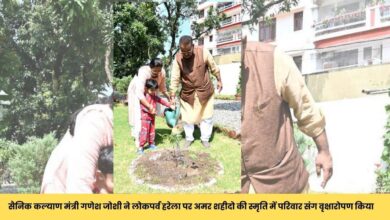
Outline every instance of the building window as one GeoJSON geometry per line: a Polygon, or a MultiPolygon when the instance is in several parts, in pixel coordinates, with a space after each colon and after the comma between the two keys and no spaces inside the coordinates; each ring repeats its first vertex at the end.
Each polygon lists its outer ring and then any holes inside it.
{"type": "Polygon", "coordinates": [[[299,13],[294,13],[294,31],[297,31],[302,30],[303,18],[303,12],[297,12],[299,13]]]}
{"type": "Polygon", "coordinates": [[[335,60],[337,61],[338,67],[350,66],[354,66],[358,64],[358,49],[353,49],[355,50],[343,51],[342,51],[335,53],[335,60]]]}
{"type": "Polygon", "coordinates": [[[212,56],[213,53],[213,50],[209,50],[209,52],[212,56]]]}
{"type": "Polygon", "coordinates": [[[230,46],[232,47],[227,47],[219,48],[217,49],[217,53],[218,55],[222,55],[234,53],[239,53],[241,51],[241,47],[239,46],[230,46]]]}
{"type": "Polygon", "coordinates": [[[302,71],[302,56],[294,56],[293,59],[294,62],[300,71],[302,71]]]}
{"type": "Polygon", "coordinates": [[[335,68],[346,67],[357,66],[358,64],[358,49],[352,49],[354,50],[340,51],[334,51],[324,52],[319,55],[319,62],[321,68],[321,64],[324,70],[329,69],[335,68]]]}
{"type": "Polygon", "coordinates": [[[204,10],[200,10],[199,13],[199,18],[204,18],[204,14],[205,10],[203,9],[204,10]]]}
{"type": "Polygon", "coordinates": [[[366,65],[371,65],[372,63],[372,47],[366,47],[363,49],[363,53],[364,63],[366,65]]]}
{"type": "Polygon", "coordinates": [[[274,41],[276,37],[276,20],[274,17],[273,19],[265,21],[261,21],[259,24],[259,40],[262,41],[274,41]]]}
{"type": "Polygon", "coordinates": [[[204,45],[204,38],[202,37],[203,38],[199,38],[198,41],[198,45],[200,46],[204,45]]]}
{"type": "Polygon", "coordinates": [[[217,51],[219,55],[230,54],[231,53],[231,49],[233,48],[230,47],[226,47],[228,48],[221,48],[217,49],[217,51]]]}
{"type": "Polygon", "coordinates": [[[210,35],[209,38],[209,42],[212,42],[213,40],[213,35],[210,35]]]}

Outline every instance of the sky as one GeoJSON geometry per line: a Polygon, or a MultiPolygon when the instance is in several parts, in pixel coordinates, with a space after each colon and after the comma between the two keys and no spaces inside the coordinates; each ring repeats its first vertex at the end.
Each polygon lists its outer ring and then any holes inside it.
{"type": "MultiPolygon", "coordinates": [[[[179,28],[179,34],[177,39],[178,39],[183,35],[189,35],[193,34],[191,32],[190,26],[191,22],[189,18],[188,18],[184,20],[183,20],[179,28]]],[[[164,43],[164,47],[165,51],[168,51],[170,47],[170,43],[171,42],[167,41],[164,43]]],[[[160,5],[160,9],[161,13],[165,14],[167,13],[164,7],[160,5]]]]}
{"type": "MultiPolygon", "coordinates": [[[[191,35],[192,33],[190,27],[190,23],[191,25],[190,19],[185,19],[182,23],[179,28],[179,34],[177,39],[178,39],[183,35],[191,35]]],[[[166,41],[164,44],[164,47],[165,51],[168,51],[170,47],[170,42],[166,41]]]]}
{"type": "Polygon", "coordinates": [[[190,19],[186,19],[186,21],[185,19],[180,27],[180,30],[182,35],[191,35],[190,24],[190,19]]]}

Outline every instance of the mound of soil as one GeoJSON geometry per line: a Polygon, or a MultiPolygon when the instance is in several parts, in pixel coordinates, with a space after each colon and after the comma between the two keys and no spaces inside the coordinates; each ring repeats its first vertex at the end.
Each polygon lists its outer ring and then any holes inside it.
{"type": "Polygon", "coordinates": [[[157,151],[145,154],[138,158],[133,164],[133,173],[138,180],[149,185],[154,185],[159,186],[156,188],[179,188],[195,186],[212,182],[222,169],[217,161],[205,152],[182,151],[168,150],[163,150],[161,151],[157,151]]]}

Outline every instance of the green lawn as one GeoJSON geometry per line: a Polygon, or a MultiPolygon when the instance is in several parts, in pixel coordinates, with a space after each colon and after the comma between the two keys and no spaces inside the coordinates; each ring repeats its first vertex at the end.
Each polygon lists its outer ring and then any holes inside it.
{"type": "MultiPolygon", "coordinates": [[[[114,144],[115,148],[114,155],[114,171],[115,193],[164,193],[165,191],[152,189],[144,185],[136,184],[129,175],[129,168],[133,160],[137,158],[136,149],[134,145],[134,140],[130,136],[130,130],[127,117],[127,106],[121,105],[116,105],[114,108],[114,144]]],[[[217,176],[217,182],[215,185],[208,187],[204,187],[191,191],[195,193],[232,193],[240,190],[241,153],[239,141],[231,139],[221,133],[214,132],[211,141],[211,149],[205,149],[201,144],[199,139],[200,135],[199,130],[196,130],[194,135],[196,140],[191,146],[191,150],[196,151],[204,151],[209,152],[211,156],[219,161],[223,166],[224,170],[224,174],[217,176]]],[[[170,129],[166,124],[162,117],[156,117],[156,133],[163,134],[170,134],[170,129]]],[[[163,140],[159,135],[156,135],[156,143],[160,148],[171,148],[167,140],[163,140]]]]}

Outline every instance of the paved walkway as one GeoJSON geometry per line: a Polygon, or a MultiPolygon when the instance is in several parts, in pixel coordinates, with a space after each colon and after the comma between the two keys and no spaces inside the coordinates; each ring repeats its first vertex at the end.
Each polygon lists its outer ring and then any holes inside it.
{"type": "Polygon", "coordinates": [[[237,132],[241,131],[240,130],[241,122],[241,103],[240,101],[230,100],[215,100],[214,107],[214,111],[213,118],[214,124],[223,126],[224,127],[231,129],[237,132]]]}
{"type": "Polygon", "coordinates": [[[325,190],[320,187],[321,178],[317,178],[314,173],[309,177],[311,191],[335,193],[370,193],[375,192],[376,184],[376,164],[380,163],[380,159],[383,149],[383,135],[385,131],[384,127],[387,119],[385,109],[385,105],[390,104],[390,99],[386,93],[382,95],[372,95],[361,98],[328,102],[321,103],[319,104],[326,117],[327,125],[326,127],[331,151],[333,156],[334,169],[334,173],[325,190]]]}

